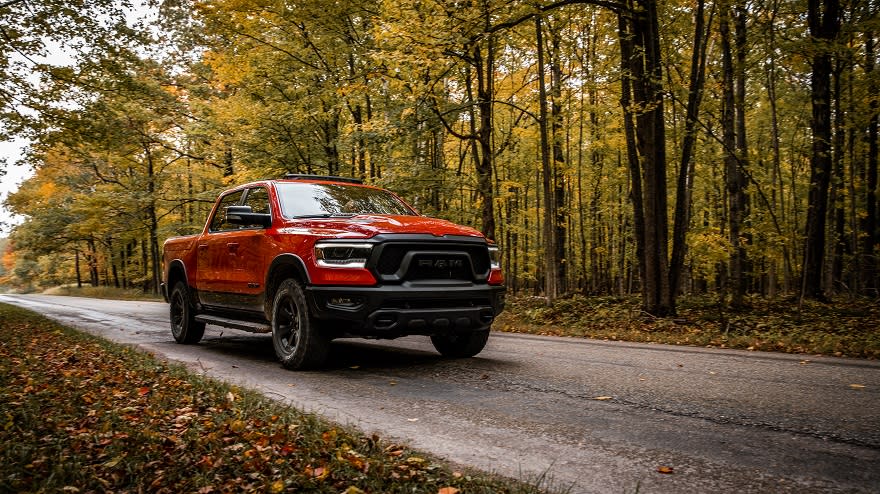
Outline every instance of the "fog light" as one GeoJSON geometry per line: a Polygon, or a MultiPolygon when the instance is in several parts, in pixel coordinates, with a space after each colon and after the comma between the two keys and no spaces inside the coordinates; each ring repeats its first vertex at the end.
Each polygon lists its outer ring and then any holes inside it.
{"type": "Polygon", "coordinates": [[[328,305],[340,307],[345,308],[353,308],[361,305],[362,301],[360,298],[352,297],[331,297],[328,301],[328,305]]]}

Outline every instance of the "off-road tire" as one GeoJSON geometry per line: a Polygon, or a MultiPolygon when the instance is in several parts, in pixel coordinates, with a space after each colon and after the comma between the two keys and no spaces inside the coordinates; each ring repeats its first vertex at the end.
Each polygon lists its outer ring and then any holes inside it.
{"type": "Polygon", "coordinates": [[[329,352],[330,339],[320,331],[317,321],[310,315],[308,306],[303,289],[294,279],[288,279],[281,283],[273,300],[271,324],[273,345],[276,355],[283,366],[290,370],[302,370],[317,367],[324,363],[329,352]]]}
{"type": "Polygon", "coordinates": [[[182,281],[178,281],[173,288],[169,299],[170,303],[170,322],[172,334],[176,342],[183,344],[193,344],[197,343],[202,339],[205,329],[205,322],[200,322],[195,320],[196,312],[191,303],[188,286],[182,281]]]}
{"type": "Polygon", "coordinates": [[[480,353],[486,345],[489,335],[489,329],[463,333],[456,333],[445,335],[439,335],[431,336],[431,341],[436,350],[443,356],[453,358],[467,358],[472,357],[480,353]]]}

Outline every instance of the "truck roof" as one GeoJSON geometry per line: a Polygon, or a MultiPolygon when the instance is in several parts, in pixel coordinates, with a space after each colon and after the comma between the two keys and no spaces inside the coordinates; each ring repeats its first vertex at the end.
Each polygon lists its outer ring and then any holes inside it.
{"type": "Polygon", "coordinates": [[[289,180],[318,181],[322,181],[339,182],[357,184],[363,184],[363,180],[355,178],[325,175],[303,174],[297,174],[289,173],[284,176],[284,179],[289,180]]]}

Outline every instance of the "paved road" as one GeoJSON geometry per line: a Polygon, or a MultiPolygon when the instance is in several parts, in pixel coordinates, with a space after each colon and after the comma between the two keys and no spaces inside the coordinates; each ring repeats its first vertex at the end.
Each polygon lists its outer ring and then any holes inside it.
{"type": "Polygon", "coordinates": [[[545,474],[572,492],[669,493],[706,492],[880,492],[880,362],[493,333],[486,350],[473,360],[444,360],[435,353],[426,338],[409,338],[388,342],[337,339],[332,348],[332,363],[322,371],[288,372],[275,363],[270,337],[210,327],[199,346],[175,345],[168,329],[167,307],[164,303],[110,301],[69,297],[0,295],[0,301],[26,307],[75,327],[118,341],[135,345],[206,374],[260,390],[270,396],[335,420],[411,444],[451,461],[526,480],[545,474]],[[672,467],[673,474],[658,473],[660,466],[672,467]]]}

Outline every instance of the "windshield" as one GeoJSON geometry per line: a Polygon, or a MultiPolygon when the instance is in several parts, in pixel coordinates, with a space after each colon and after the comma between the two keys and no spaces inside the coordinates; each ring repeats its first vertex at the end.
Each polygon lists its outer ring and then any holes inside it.
{"type": "Polygon", "coordinates": [[[283,217],[287,218],[349,216],[361,214],[405,215],[415,215],[414,211],[394,195],[381,189],[340,184],[288,183],[275,183],[283,217]]]}

